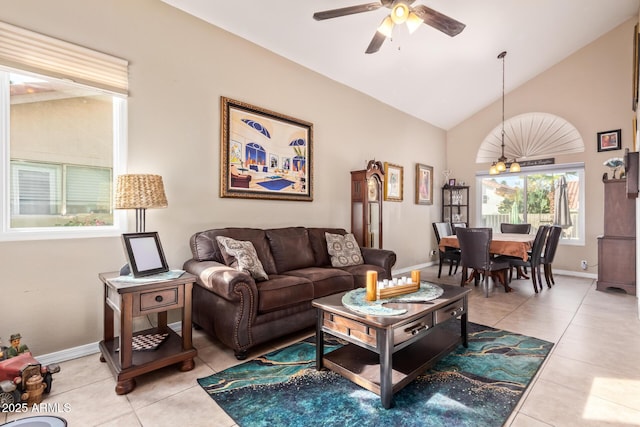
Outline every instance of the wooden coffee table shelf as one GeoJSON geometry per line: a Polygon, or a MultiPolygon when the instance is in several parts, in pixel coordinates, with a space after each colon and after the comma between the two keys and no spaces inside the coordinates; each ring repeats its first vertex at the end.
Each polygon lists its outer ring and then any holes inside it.
{"type": "Polygon", "coordinates": [[[114,273],[101,273],[99,277],[104,285],[104,338],[99,344],[101,355],[100,360],[107,363],[113,372],[117,382],[115,392],[120,395],[128,393],[135,388],[135,377],[176,363],[181,371],[188,371],[194,368],[194,359],[197,355],[196,349],[192,347],[191,300],[192,287],[197,277],[187,273],[176,279],[165,280],[143,283],[126,283],[113,280],[120,274],[114,273]],[[153,333],[168,333],[167,339],[154,350],[132,351],[132,336],[153,333]],[[133,333],[133,318],[157,312],[158,327],[133,333]],[[177,334],[167,326],[167,311],[173,309],[182,309],[182,337],[177,334]],[[114,313],[118,313],[121,327],[120,336],[114,336],[114,313]]]}
{"type": "Polygon", "coordinates": [[[343,293],[314,300],[313,304],[318,310],[318,319],[316,331],[316,363],[318,371],[325,367],[336,372],[357,384],[379,395],[385,409],[392,406],[392,396],[426,370],[461,344],[467,346],[468,303],[467,297],[471,290],[455,286],[440,285],[445,291],[443,295],[429,304],[396,303],[398,307],[407,308],[407,313],[399,316],[381,316],[361,315],[344,307],[341,302],[343,293]],[[349,344],[324,355],[323,332],[351,342],[349,344]],[[459,317],[461,325],[459,331],[450,323],[459,317]]]}

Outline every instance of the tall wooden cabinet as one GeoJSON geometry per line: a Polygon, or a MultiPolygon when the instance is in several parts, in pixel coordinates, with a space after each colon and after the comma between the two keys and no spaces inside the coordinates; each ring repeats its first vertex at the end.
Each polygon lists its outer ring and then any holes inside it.
{"type": "Polygon", "coordinates": [[[616,288],[621,289],[632,295],[636,295],[636,231],[635,212],[636,198],[627,198],[626,179],[604,179],[604,235],[598,237],[598,271],[597,290],[604,290],[608,288],[616,288]]]}
{"type": "Polygon", "coordinates": [[[382,194],[383,172],[378,166],[374,166],[365,170],[351,171],[351,230],[360,246],[382,249],[382,194]]]}

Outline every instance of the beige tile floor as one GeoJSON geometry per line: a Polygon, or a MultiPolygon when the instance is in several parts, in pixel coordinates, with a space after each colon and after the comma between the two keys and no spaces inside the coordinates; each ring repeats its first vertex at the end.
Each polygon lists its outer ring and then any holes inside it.
{"type": "MultiPolygon", "coordinates": [[[[543,426],[640,426],[640,324],[636,298],[620,292],[605,292],[595,291],[595,280],[557,275],[555,287],[535,295],[530,281],[516,280],[512,283],[513,292],[507,294],[501,289],[494,289],[489,298],[484,298],[481,288],[474,288],[470,298],[470,321],[529,335],[556,343],[550,355],[506,425],[516,427],[543,426]]],[[[53,410],[48,413],[65,418],[71,426],[235,426],[234,421],[225,414],[196,383],[196,379],[219,371],[238,363],[232,352],[216,341],[195,330],[194,345],[199,350],[195,369],[184,374],[172,366],[138,378],[136,390],[120,397],[114,393],[115,382],[106,364],[100,363],[97,354],[61,363],[61,373],[55,375],[52,392],[44,401],[53,410]]],[[[312,331],[255,349],[249,357],[256,356],[309,335],[312,331]]],[[[0,414],[0,423],[36,414],[31,412],[26,414],[0,414]]],[[[437,268],[430,267],[423,270],[423,278],[437,280],[437,268]]],[[[442,276],[442,283],[458,284],[460,276],[442,276]]]]}

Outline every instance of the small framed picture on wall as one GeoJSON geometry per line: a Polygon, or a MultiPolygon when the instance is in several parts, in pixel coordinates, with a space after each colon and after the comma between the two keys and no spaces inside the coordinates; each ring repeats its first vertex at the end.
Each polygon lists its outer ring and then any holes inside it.
{"type": "Polygon", "coordinates": [[[622,149],[621,148],[621,129],[616,130],[612,130],[603,132],[598,132],[597,137],[597,148],[598,152],[618,150],[622,149]]]}

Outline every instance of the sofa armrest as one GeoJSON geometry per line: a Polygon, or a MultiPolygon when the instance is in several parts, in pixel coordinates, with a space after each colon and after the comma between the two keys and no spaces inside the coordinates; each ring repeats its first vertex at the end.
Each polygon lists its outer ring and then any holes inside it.
{"type": "Polygon", "coordinates": [[[249,287],[251,295],[258,295],[257,288],[254,280],[248,272],[240,271],[220,263],[213,261],[199,261],[192,259],[185,262],[183,266],[184,270],[198,277],[197,283],[204,288],[212,292],[229,301],[241,301],[241,293],[235,288],[240,284],[249,287]]]}
{"type": "Polygon", "coordinates": [[[360,248],[364,261],[364,263],[367,264],[379,266],[384,268],[390,276],[392,267],[396,264],[396,256],[395,252],[388,250],[362,247],[360,248]]]}

